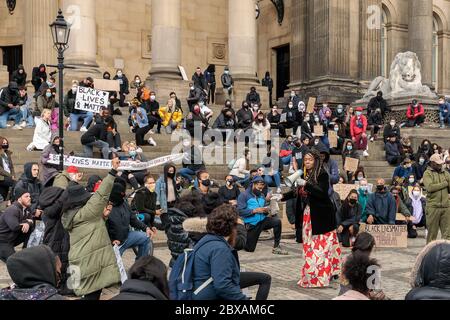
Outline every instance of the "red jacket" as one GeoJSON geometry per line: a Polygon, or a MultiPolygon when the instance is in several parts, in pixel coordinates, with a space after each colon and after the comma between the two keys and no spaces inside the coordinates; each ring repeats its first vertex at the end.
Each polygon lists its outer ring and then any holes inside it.
{"type": "Polygon", "coordinates": [[[409,105],[407,112],[407,117],[410,121],[411,120],[415,119],[420,116],[425,115],[425,111],[423,106],[424,105],[420,104],[416,107],[411,105],[409,105]]]}
{"type": "Polygon", "coordinates": [[[367,129],[368,123],[366,116],[362,115],[361,114],[360,121],[363,127],[359,126],[358,127],[358,123],[357,116],[353,116],[350,123],[350,129],[352,138],[353,138],[361,134],[366,133],[367,129]]]}

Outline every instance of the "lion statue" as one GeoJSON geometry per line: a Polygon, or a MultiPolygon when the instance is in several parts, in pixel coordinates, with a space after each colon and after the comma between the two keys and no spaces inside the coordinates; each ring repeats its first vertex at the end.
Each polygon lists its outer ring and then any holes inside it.
{"type": "Polygon", "coordinates": [[[369,99],[376,96],[378,91],[382,91],[385,99],[414,95],[419,96],[429,96],[435,98],[436,96],[429,87],[422,84],[421,65],[416,53],[412,52],[398,53],[391,66],[389,79],[382,77],[377,77],[370,85],[366,94],[363,99],[369,99]]]}

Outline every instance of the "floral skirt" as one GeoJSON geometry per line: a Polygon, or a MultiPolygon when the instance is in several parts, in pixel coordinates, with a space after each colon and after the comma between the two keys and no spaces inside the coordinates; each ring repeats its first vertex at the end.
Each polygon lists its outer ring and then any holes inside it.
{"type": "Polygon", "coordinates": [[[301,278],[298,284],[300,287],[307,288],[314,288],[329,287],[332,276],[339,276],[341,271],[341,250],[338,239],[337,232],[333,231],[325,234],[313,236],[312,233],[312,229],[310,209],[309,206],[305,209],[303,221],[303,250],[305,262],[301,270],[301,278]]]}

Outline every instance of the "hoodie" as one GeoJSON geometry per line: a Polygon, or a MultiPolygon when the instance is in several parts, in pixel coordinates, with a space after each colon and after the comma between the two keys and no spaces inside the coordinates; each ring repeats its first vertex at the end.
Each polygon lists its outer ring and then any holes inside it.
{"type": "MultiPolygon", "coordinates": [[[[28,190],[31,196],[31,205],[30,210],[33,214],[38,207],[38,203],[39,197],[43,189],[42,183],[40,182],[38,178],[34,178],[32,175],[32,169],[33,165],[37,165],[37,163],[26,163],[24,166],[24,172],[15,187],[17,189],[23,189],[28,190]]],[[[17,198],[15,195],[15,199],[17,198]]]]}
{"type": "Polygon", "coordinates": [[[392,194],[388,192],[382,193],[378,192],[370,194],[366,205],[366,209],[362,219],[365,223],[371,214],[375,220],[375,224],[384,224],[395,225],[396,216],[397,212],[397,205],[395,200],[392,194]]]}
{"type": "Polygon", "coordinates": [[[336,161],[330,158],[330,152],[329,150],[323,143],[319,142],[319,144],[313,148],[320,152],[321,154],[325,154],[324,167],[330,178],[330,185],[329,196],[333,195],[334,191],[333,190],[333,186],[339,182],[339,169],[338,165],[336,161]]]}
{"type": "Polygon", "coordinates": [[[450,300],[450,241],[446,240],[440,240],[428,244],[422,251],[417,258],[411,273],[410,282],[412,289],[406,296],[406,300],[450,300]]]}
{"type": "Polygon", "coordinates": [[[19,87],[21,87],[26,85],[27,73],[26,73],[24,68],[23,65],[19,64],[18,69],[13,72],[12,77],[12,81],[16,82],[19,87]],[[22,75],[21,73],[20,75],[19,71],[23,71],[22,75]]]}
{"type": "Polygon", "coordinates": [[[19,88],[16,82],[10,82],[8,86],[4,88],[0,89],[0,115],[11,110],[11,108],[7,105],[11,104],[15,106],[19,105],[20,96],[19,95],[19,88]]]}
{"type": "Polygon", "coordinates": [[[58,295],[56,289],[58,276],[56,270],[56,256],[48,246],[42,245],[41,246],[25,249],[13,255],[8,259],[7,264],[8,273],[13,281],[16,285],[16,289],[5,289],[0,292],[0,299],[11,300],[64,300],[64,298],[58,295]]]}

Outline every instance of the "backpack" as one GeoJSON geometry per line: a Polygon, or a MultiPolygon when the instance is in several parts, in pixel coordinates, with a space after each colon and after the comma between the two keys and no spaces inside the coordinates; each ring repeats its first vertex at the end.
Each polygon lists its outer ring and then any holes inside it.
{"type": "Polygon", "coordinates": [[[212,277],[206,281],[198,288],[194,290],[194,267],[195,253],[205,244],[216,240],[205,240],[202,238],[194,247],[193,249],[185,249],[184,253],[178,257],[172,268],[169,279],[170,300],[180,300],[184,301],[193,300],[193,297],[197,295],[214,281],[212,277]]]}

